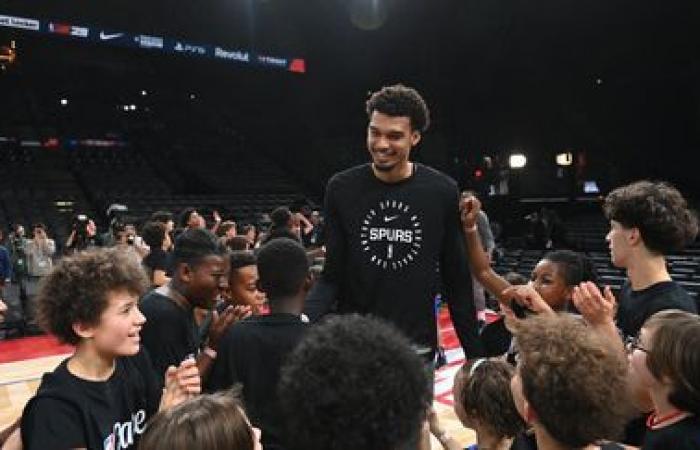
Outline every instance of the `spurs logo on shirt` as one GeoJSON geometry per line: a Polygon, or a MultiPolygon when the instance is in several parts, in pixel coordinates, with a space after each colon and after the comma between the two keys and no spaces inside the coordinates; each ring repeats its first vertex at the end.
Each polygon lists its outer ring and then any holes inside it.
{"type": "Polygon", "coordinates": [[[409,205],[403,202],[394,200],[385,200],[380,202],[378,206],[369,210],[362,222],[360,236],[362,249],[368,256],[370,263],[384,270],[400,270],[412,263],[418,255],[422,246],[422,229],[419,215],[413,211],[409,205]]]}
{"type": "Polygon", "coordinates": [[[146,415],[145,411],[142,409],[132,415],[131,419],[123,423],[116,422],[113,427],[113,432],[104,441],[104,450],[118,450],[130,448],[134,444],[136,435],[141,435],[145,430],[146,415]]]}

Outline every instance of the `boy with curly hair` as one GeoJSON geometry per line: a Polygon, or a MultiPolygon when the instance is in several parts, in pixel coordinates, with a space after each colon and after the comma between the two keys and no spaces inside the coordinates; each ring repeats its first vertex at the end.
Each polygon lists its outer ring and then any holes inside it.
{"type": "Polygon", "coordinates": [[[25,407],[21,422],[22,447],[29,450],[50,448],[135,449],[139,438],[145,429],[148,419],[156,412],[179,403],[200,391],[199,375],[193,360],[183,361],[178,368],[170,366],[165,374],[165,388],[161,393],[147,354],[141,349],[139,333],[146,320],[136,304],[148,285],[145,273],[134,256],[117,248],[81,252],[63,259],[43,281],[37,297],[37,321],[63,343],[74,345],[76,351],[52,372],[45,374],[37,393],[25,407]]]}
{"type": "MultiPolygon", "coordinates": [[[[538,450],[596,448],[601,440],[619,438],[629,413],[626,384],[627,380],[627,364],[622,354],[599,333],[595,333],[581,320],[569,314],[536,314],[518,323],[514,334],[518,338],[519,360],[515,375],[511,381],[511,388],[516,406],[523,419],[534,428],[538,450]]],[[[600,449],[622,449],[618,444],[603,444],[600,449]]]]}
{"type": "Polygon", "coordinates": [[[623,286],[618,297],[619,306],[616,322],[626,339],[638,334],[644,322],[656,312],[668,309],[677,309],[697,313],[696,304],[687,292],[679,285],[673,281],[667,269],[665,254],[679,251],[694,240],[698,232],[698,218],[688,207],[686,200],[676,188],[665,182],[637,181],[614,190],[607,195],[604,205],[605,216],[610,220],[610,230],[606,237],[610,247],[613,265],[626,269],[628,280],[623,286]]]}

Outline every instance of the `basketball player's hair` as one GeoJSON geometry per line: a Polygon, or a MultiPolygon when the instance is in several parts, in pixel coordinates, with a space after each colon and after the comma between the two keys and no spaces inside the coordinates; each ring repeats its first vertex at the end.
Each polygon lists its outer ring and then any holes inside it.
{"type": "Polygon", "coordinates": [[[427,104],[418,92],[414,89],[400,84],[390,86],[386,86],[371,95],[366,104],[366,111],[369,118],[374,111],[394,117],[408,117],[410,120],[411,129],[421,132],[425,132],[429,128],[430,120],[430,113],[427,104]]]}

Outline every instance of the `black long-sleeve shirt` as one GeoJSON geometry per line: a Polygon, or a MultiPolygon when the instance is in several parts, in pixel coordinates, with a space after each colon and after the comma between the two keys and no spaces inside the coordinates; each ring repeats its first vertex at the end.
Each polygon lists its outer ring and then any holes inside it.
{"type": "Polygon", "coordinates": [[[483,351],[478,335],[472,289],[459,218],[459,194],[455,181],[430,167],[414,163],[414,175],[397,183],[386,183],[376,178],[369,163],[335,174],[328,183],[325,201],[326,229],[326,261],[322,276],[308,297],[306,311],[313,321],[328,312],[336,301],[338,313],[355,312],[374,315],[392,322],[417,345],[435,349],[437,344],[437,330],[433,299],[440,286],[449,307],[454,326],[467,357],[480,356],[483,351]]]}

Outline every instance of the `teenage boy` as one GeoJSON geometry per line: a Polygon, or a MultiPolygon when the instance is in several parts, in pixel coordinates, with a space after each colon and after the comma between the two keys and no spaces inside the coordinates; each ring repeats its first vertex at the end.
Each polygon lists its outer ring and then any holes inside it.
{"type": "Polygon", "coordinates": [[[145,320],[138,307],[138,298],[148,285],[145,274],[134,256],[117,248],[79,252],[61,261],[47,277],[37,297],[37,318],[39,323],[62,342],[75,346],[75,352],[52,372],[45,374],[37,393],[25,407],[21,422],[21,436],[24,449],[70,448],[79,449],[134,449],[150,417],[157,411],[177,404],[200,391],[200,378],[193,360],[182,361],[178,368],[171,366],[165,371],[165,390],[158,389],[161,381],[156,379],[147,354],[141,350],[139,334],[145,320]]]}

